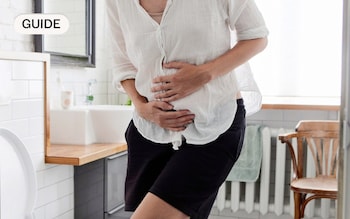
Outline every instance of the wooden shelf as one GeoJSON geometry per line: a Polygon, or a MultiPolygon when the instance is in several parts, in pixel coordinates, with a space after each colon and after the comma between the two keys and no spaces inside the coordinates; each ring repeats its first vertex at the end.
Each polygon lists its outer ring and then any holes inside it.
{"type": "Polygon", "coordinates": [[[113,144],[102,144],[80,145],[66,145],[52,144],[47,147],[45,159],[45,163],[58,164],[62,164],[78,166],[84,165],[84,164],[98,160],[123,151],[127,150],[127,146],[126,143],[117,143],[113,144]]]}
{"type": "Polygon", "coordinates": [[[323,98],[317,97],[272,97],[264,96],[262,102],[262,109],[266,109],[287,110],[318,110],[335,111],[339,111],[340,109],[340,97],[328,97],[330,98],[322,97],[323,98]]]}

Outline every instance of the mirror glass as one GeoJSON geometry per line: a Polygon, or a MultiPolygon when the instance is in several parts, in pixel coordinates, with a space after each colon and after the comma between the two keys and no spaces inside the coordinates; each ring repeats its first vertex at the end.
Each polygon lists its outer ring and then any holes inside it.
{"type": "Polygon", "coordinates": [[[69,21],[69,27],[68,31],[60,35],[35,35],[35,50],[38,52],[46,52],[51,54],[51,63],[56,64],[73,65],[77,66],[90,67],[95,67],[95,0],[35,0],[36,13],[55,14],[60,14],[65,16],[69,21]]]}

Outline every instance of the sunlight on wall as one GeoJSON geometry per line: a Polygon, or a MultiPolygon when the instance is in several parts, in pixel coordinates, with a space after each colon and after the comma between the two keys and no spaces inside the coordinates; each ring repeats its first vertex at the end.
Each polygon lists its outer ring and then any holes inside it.
{"type": "Polygon", "coordinates": [[[251,61],[253,71],[258,84],[264,96],[306,96],[329,97],[340,96],[341,78],[341,59],[342,27],[342,0],[255,0],[264,17],[270,32],[268,46],[264,52],[260,54],[251,61]]]}

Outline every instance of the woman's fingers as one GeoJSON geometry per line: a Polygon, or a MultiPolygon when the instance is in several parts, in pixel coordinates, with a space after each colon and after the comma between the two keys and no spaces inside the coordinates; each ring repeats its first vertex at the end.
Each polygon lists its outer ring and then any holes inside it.
{"type": "Polygon", "coordinates": [[[153,107],[150,120],[159,125],[159,126],[169,130],[176,131],[180,131],[184,130],[187,126],[189,124],[193,123],[193,121],[195,117],[195,115],[188,110],[173,110],[172,105],[166,102],[160,101],[155,101],[153,102],[152,103],[153,107]]]}
{"type": "Polygon", "coordinates": [[[155,77],[153,80],[154,85],[151,89],[152,92],[154,92],[154,97],[159,100],[170,102],[183,98],[195,92],[201,88],[207,83],[211,80],[210,72],[206,70],[203,66],[180,62],[171,62],[163,65],[164,68],[176,69],[175,73],[168,75],[155,77]]]}

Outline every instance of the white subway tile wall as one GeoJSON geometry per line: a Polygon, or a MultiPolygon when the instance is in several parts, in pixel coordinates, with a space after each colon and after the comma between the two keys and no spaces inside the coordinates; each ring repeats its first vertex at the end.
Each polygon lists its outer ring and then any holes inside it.
{"type": "MultiPolygon", "coordinates": [[[[13,84],[15,88],[10,105],[0,105],[0,127],[8,128],[20,137],[27,147],[37,171],[38,187],[38,198],[35,211],[35,219],[74,219],[73,167],[66,165],[53,165],[44,163],[44,148],[43,94],[42,90],[43,80],[42,74],[38,74],[41,70],[40,65],[30,63],[11,65],[0,63],[0,81],[3,73],[11,72],[13,84]]],[[[74,90],[76,104],[82,104],[86,95],[87,81],[94,78],[99,82],[92,88],[95,95],[95,104],[119,103],[119,98],[125,100],[125,96],[116,93],[111,84],[111,71],[108,66],[108,40],[106,34],[104,1],[96,1],[96,25],[97,63],[96,68],[88,68],[57,66],[52,66],[49,86],[55,88],[56,73],[60,73],[62,82],[66,89],[74,90]]],[[[33,12],[34,1],[22,0],[0,0],[0,50],[5,51],[30,52],[34,51],[33,37],[19,34],[14,31],[13,24],[15,17],[21,14],[33,12]]],[[[300,119],[338,119],[338,112],[323,111],[270,110],[263,110],[248,118],[248,123],[258,123],[276,127],[293,128],[300,119]]]]}
{"type": "MultiPolygon", "coordinates": [[[[33,63],[15,62],[10,64],[9,62],[0,62],[0,81],[3,74],[11,72],[14,90],[10,105],[0,105],[0,127],[8,128],[19,136],[26,146],[31,155],[35,167],[37,171],[38,185],[38,198],[34,214],[36,219],[74,219],[73,166],[63,165],[52,165],[44,163],[43,91],[42,88],[43,84],[42,67],[40,63],[33,63]]],[[[103,1],[96,1],[97,10],[96,31],[97,63],[96,68],[86,68],[59,66],[52,66],[49,86],[54,87],[56,78],[56,72],[60,73],[63,85],[68,89],[73,90],[76,95],[76,104],[82,104],[86,94],[86,89],[87,81],[92,78],[97,79],[98,83],[94,86],[95,104],[106,104],[109,98],[114,104],[119,101],[114,98],[118,97],[114,90],[108,88],[109,84],[107,59],[105,57],[105,49],[106,43],[104,31],[105,25],[104,5],[103,1]]],[[[33,36],[23,35],[15,32],[13,25],[16,16],[34,12],[34,1],[22,0],[0,0],[0,51],[33,52],[34,48],[33,36]]]]}
{"type": "Polygon", "coordinates": [[[74,196],[73,190],[74,186],[73,177],[73,167],[62,165],[47,165],[44,161],[44,107],[43,94],[44,76],[43,78],[44,69],[43,64],[39,62],[21,61],[7,61],[1,61],[0,72],[0,79],[3,68],[10,73],[12,80],[8,83],[13,83],[20,86],[14,86],[14,90],[20,89],[12,96],[9,104],[0,105],[0,127],[7,128],[16,134],[24,143],[32,158],[37,173],[38,185],[38,197],[34,214],[37,219],[58,218],[73,218],[74,196]]]}

